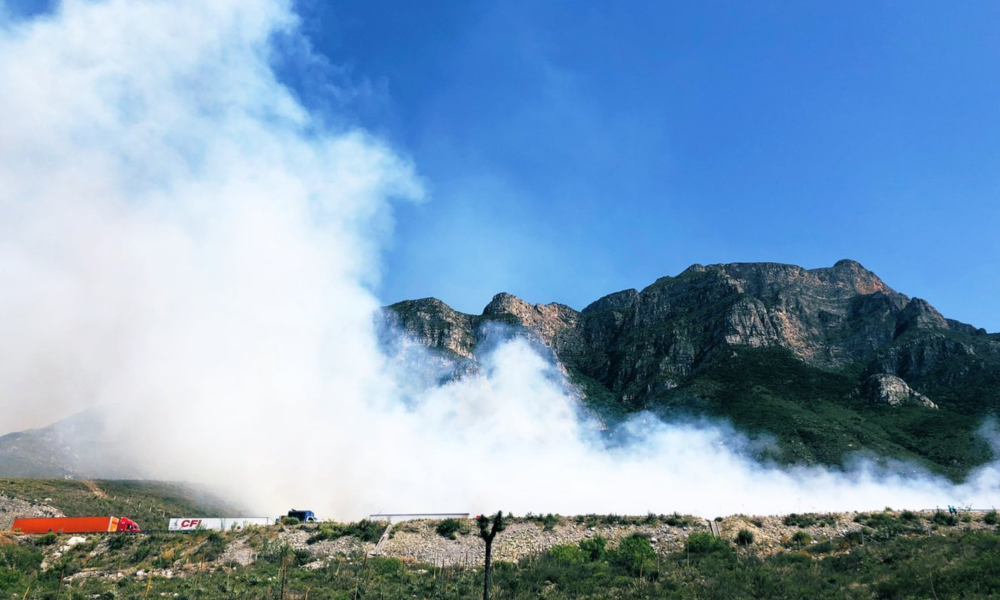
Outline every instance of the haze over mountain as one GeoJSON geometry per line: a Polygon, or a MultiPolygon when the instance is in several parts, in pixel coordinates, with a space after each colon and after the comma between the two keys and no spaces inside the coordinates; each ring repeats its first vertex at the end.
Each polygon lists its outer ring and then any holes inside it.
{"type": "MultiPolygon", "coordinates": [[[[499,450],[485,445],[483,457],[517,469],[547,469],[568,459],[583,464],[623,461],[631,473],[624,480],[641,487],[637,474],[659,472],[685,482],[708,465],[745,479],[741,503],[758,496],[751,488],[811,495],[810,505],[853,506],[884,504],[894,498],[937,498],[941,494],[966,494],[980,502],[994,470],[972,470],[996,458],[997,431],[991,420],[1000,405],[1000,336],[941,316],[928,302],[895,291],[857,262],[844,260],[829,268],[809,269],[769,262],[693,266],[676,276],[662,278],[642,290],[623,290],[598,299],[580,311],[561,304],[533,305],[508,294],[498,294],[479,315],[461,314],[435,298],[399,302],[381,310],[383,354],[397,365],[383,368],[398,381],[392,407],[373,409],[359,423],[375,428],[378,419],[408,419],[395,432],[413,436],[413,444],[427,438],[424,428],[465,440],[482,420],[491,423],[490,439],[513,446],[499,450]],[[923,473],[925,469],[952,479],[974,481],[952,489],[923,473]],[[581,396],[591,415],[575,415],[567,394],[581,396]],[[525,442],[546,455],[515,452],[525,442]],[[791,465],[817,465],[820,470],[784,470],[791,465]],[[819,501],[827,492],[844,496],[819,501]],[[644,410],[660,418],[643,420],[644,410]],[[544,366],[546,356],[559,370],[544,366]],[[871,472],[873,463],[888,469],[871,472]]],[[[78,477],[142,476],[141,464],[131,463],[134,445],[117,446],[107,422],[88,413],[45,428],[0,436],[0,475],[78,477]]],[[[569,477],[572,486],[612,478],[609,473],[587,472],[587,478],[569,477]]],[[[523,491],[517,497],[529,507],[543,498],[523,491]]],[[[711,484],[692,484],[689,494],[711,493],[711,484]]],[[[555,487],[542,497],[576,498],[555,487]]],[[[757,510],[773,510],[774,503],[759,497],[757,510]]],[[[628,501],[647,502],[649,490],[628,501]]],[[[450,497],[453,481],[441,491],[450,497]]],[[[341,410],[334,397],[329,410],[341,410]]]]}
{"type": "Polygon", "coordinates": [[[453,360],[460,369],[476,369],[476,349],[485,336],[484,326],[493,323],[509,324],[550,348],[593,408],[610,418],[644,409],[665,413],[724,417],[748,433],[776,435],[777,444],[760,455],[786,463],[813,462],[839,464],[856,452],[913,460],[956,478],[991,457],[987,442],[974,433],[1000,406],[1000,336],[944,317],[926,301],[897,292],[857,262],[843,259],[830,268],[810,269],[774,263],[695,264],[677,276],[661,278],[641,291],[630,289],[607,295],[579,311],[561,304],[532,305],[506,293],[497,294],[480,315],[461,314],[435,298],[400,302],[389,307],[404,331],[453,360]]]}

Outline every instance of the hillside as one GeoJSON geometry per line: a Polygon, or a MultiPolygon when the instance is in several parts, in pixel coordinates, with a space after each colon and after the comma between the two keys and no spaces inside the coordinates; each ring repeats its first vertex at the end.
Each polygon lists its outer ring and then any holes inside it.
{"type": "Polygon", "coordinates": [[[57,478],[73,477],[78,478],[102,477],[121,479],[138,478],[142,475],[134,466],[127,462],[127,455],[111,450],[105,438],[105,422],[97,411],[88,410],[59,421],[46,427],[7,434],[0,437],[0,476],[10,477],[57,478]]]}
{"type": "Polygon", "coordinates": [[[144,531],[166,530],[169,517],[192,515],[217,516],[233,513],[236,509],[233,505],[206,492],[185,484],[151,481],[67,480],[4,478],[0,480],[0,531],[8,529],[13,518],[17,516],[97,516],[102,515],[127,516],[138,522],[144,531]]]}
{"type": "Polygon", "coordinates": [[[992,457],[991,447],[976,432],[987,417],[1000,411],[1000,337],[944,317],[926,301],[897,292],[857,262],[844,260],[829,268],[811,269],[772,263],[742,263],[691,267],[676,277],[664,277],[642,290],[625,290],[602,297],[580,311],[559,304],[533,305],[508,294],[498,294],[478,316],[458,313],[436,298],[406,301],[386,307],[388,318],[417,340],[453,361],[457,371],[475,370],[477,348],[490,334],[492,324],[503,324],[551,349],[594,409],[611,421],[643,409],[671,418],[699,415],[726,418],[745,433],[774,435],[778,448],[760,456],[784,463],[842,464],[856,453],[912,461],[956,479],[992,457]]]}
{"type": "MultiPolygon", "coordinates": [[[[630,517],[589,515],[574,517],[545,516],[512,518],[496,539],[493,597],[502,598],[935,598],[991,598],[1000,592],[1000,537],[997,512],[953,515],[940,512],[887,511],[870,513],[790,515],[783,517],[732,516],[716,521],[721,535],[709,534],[708,522],[678,515],[630,517]]],[[[483,545],[470,521],[414,521],[395,524],[378,554],[373,553],[386,525],[381,523],[282,525],[232,532],[64,535],[0,535],[0,596],[90,598],[116,597],[235,598],[471,598],[481,594],[483,545]]]]}

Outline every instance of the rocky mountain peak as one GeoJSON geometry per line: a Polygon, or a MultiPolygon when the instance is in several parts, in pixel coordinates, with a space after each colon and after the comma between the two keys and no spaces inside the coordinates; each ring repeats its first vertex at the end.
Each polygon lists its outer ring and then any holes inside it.
{"type": "Polygon", "coordinates": [[[842,259],[829,268],[814,269],[810,271],[834,283],[848,287],[857,293],[866,295],[876,293],[897,294],[874,273],[856,261],[848,259],[842,259]]]}
{"type": "Polygon", "coordinates": [[[514,315],[523,314],[532,310],[532,305],[514,295],[504,292],[495,295],[483,310],[483,315],[487,315],[496,316],[510,314],[514,315]]]}
{"type": "Polygon", "coordinates": [[[506,293],[501,293],[496,295],[484,309],[482,317],[486,319],[502,321],[524,328],[535,333],[546,345],[554,346],[556,336],[563,331],[576,325],[578,314],[575,310],[567,306],[555,303],[545,305],[539,304],[531,304],[513,295],[506,293]]]}

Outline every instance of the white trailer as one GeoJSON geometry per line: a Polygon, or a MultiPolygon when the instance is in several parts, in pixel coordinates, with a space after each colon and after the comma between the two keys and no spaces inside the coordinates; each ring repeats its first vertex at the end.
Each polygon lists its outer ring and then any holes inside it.
{"type": "Polygon", "coordinates": [[[195,517],[189,518],[170,518],[168,527],[168,531],[192,531],[205,530],[226,531],[242,529],[248,526],[266,526],[276,524],[278,518],[262,517],[211,518],[195,517]]]}

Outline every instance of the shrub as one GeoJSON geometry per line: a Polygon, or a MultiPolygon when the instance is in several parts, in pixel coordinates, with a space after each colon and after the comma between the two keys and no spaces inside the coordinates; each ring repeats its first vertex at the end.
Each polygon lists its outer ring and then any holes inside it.
{"type": "Polygon", "coordinates": [[[215,531],[211,531],[206,537],[205,546],[204,560],[209,561],[215,561],[224,553],[226,545],[225,540],[219,532],[215,531]]]}
{"type": "Polygon", "coordinates": [[[346,526],[345,535],[353,536],[360,541],[365,542],[377,542],[381,537],[387,526],[388,523],[364,519],[356,523],[352,523],[346,526]]]}
{"type": "Polygon", "coordinates": [[[741,546],[749,546],[753,544],[755,539],[753,532],[746,529],[740,529],[736,537],[736,543],[741,546]]]}
{"type": "Polygon", "coordinates": [[[592,538],[584,540],[579,543],[579,547],[586,557],[592,562],[603,560],[606,555],[607,540],[601,536],[596,536],[592,538]]]}
{"type": "Polygon", "coordinates": [[[810,543],[812,538],[807,532],[803,531],[798,531],[792,536],[791,541],[800,546],[804,546],[810,543]]]}
{"type": "Polygon", "coordinates": [[[108,548],[111,550],[119,550],[127,546],[131,539],[131,535],[113,535],[109,537],[108,544],[108,548]]]}
{"type": "Polygon", "coordinates": [[[833,527],[838,524],[838,520],[836,516],[832,515],[825,515],[817,518],[818,522],[821,527],[833,527]]]}
{"type": "Polygon", "coordinates": [[[729,543],[721,538],[717,538],[710,533],[704,532],[698,532],[690,535],[685,543],[685,550],[692,554],[709,554],[729,549],[729,543]]]}
{"type": "Polygon", "coordinates": [[[849,547],[863,544],[867,535],[862,531],[851,531],[844,535],[842,539],[841,548],[845,549],[849,547]]]}
{"type": "Polygon", "coordinates": [[[655,573],[656,554],[649,541],[646,537],[639,534],[633,534],[623,540],[610,556],[612,564],[633,575],[646,574],[651,574],[655,573]]]}
{"type": "Polygon", "coordinates": [[[783,518],[783,524],[786,526],[796,526],[800,528],[808,527],[816,524],[816,520],[813,515],[803,514],[801,515],[793,513],[783,518]]]}
{"type": "Polygon", "coordinates": [[[809,553],[816,554],[823,554],[831,552],[834,550],[834,544],[829,540],[825,540],[815,544],[813,544],[806,549],[809,553]]]}
{"type": "Polygon", "coordinates": [[[687,526],[692,524],[692,520],[690,518],[684,517],[675,512],[671,515],[665,518],[664,521],[667,525],[674,527],[680,527],[687,526]]]}
{"type": "Polygon", "coordinates": [[[313,554],[309,550],[303,549],[295,549],[293,553],[294,557],[294,564],[299,566],[307,564],[313,561],[313,554]]]}
{"type": "Polygon", "coordinates": [[[566,545],[556,545],[549,549],[548,556],[557,562],[569,564],[577,564],[585,562],[588,558],[583,550],[577,545],[568,544],[566,545]]]}
{"type": "Polygon", "coordinates": [[[948,526],[953,526],[958,524],[958,518],[954,515],[937,510],[931,519],[934,524],[948,526]]]}
{"type": "Polygon", "coordinates": [[[992,510],[982,517],[985,524],[991,525],[995,525],[1000,524],[1000,517],[996,510],[992,510]]]}
{"type": "Polygon", "coordinates": [[[919,521],[919,515],[918,515],[912,511],[906,510],[901,513],[900,518],[904,521],[911,522],[915,521],[919,521]]]}
{"type": "Polygon", "coordinates": [[[467,532],[467,525],[464,521],[454,518],[448,518],[439,522],[435,529],[436,533],[441,536],[448,539],[455,540],[457,533],[463,533],[467,532]]]}
{"type": "MultiPolygon", "coordinates": [[[[525,518],[543,526],[543,531],[551,531],[555,526],[559,524],[561,520],[559,516],[550,513],[545,515],[535,515],[528,513],[525,518]]],[[[609,515],[607,519],[608,521],[617,520],[617,515],[609,515]]]]}
{"type": "Polygon", "coordinates": [[[286,516],[281,518],[281,523],[285,525],[296,525],[300,524],[300,520],[296,517],[286,516]]]}
{"type": "Polygon", "coordinates": [[[349,524],[329,523],[323,523],[316,532],[305,541],[310,544],[325,540],[334,540],[348,536],[353,536],[361,542],[376,542],[382,537],[388,523],[364,519],[358,522],[349,524]]]}
{"type": "Polygon", "coordinates": [[[40,568],[43,558],[41,551],[27,546],[9,545],[0,545],[0,567],[9,569],[23,573],[28,573],[36,571],[40,568]]]}
{"type": "Polygon", "coordinates": [[[38,545],[45,546],[53,545],[57,541],[57,537],[55,533],[51,531],[36,538],[36,542],[38,545]]]}
{"type": "Polygon", "coordinates": [[[145,539],[136,547],[132,555],[131,560],[134,563],[139,563],[149,557],[152,552],[152,544],[149,539],[145,539]]]}

